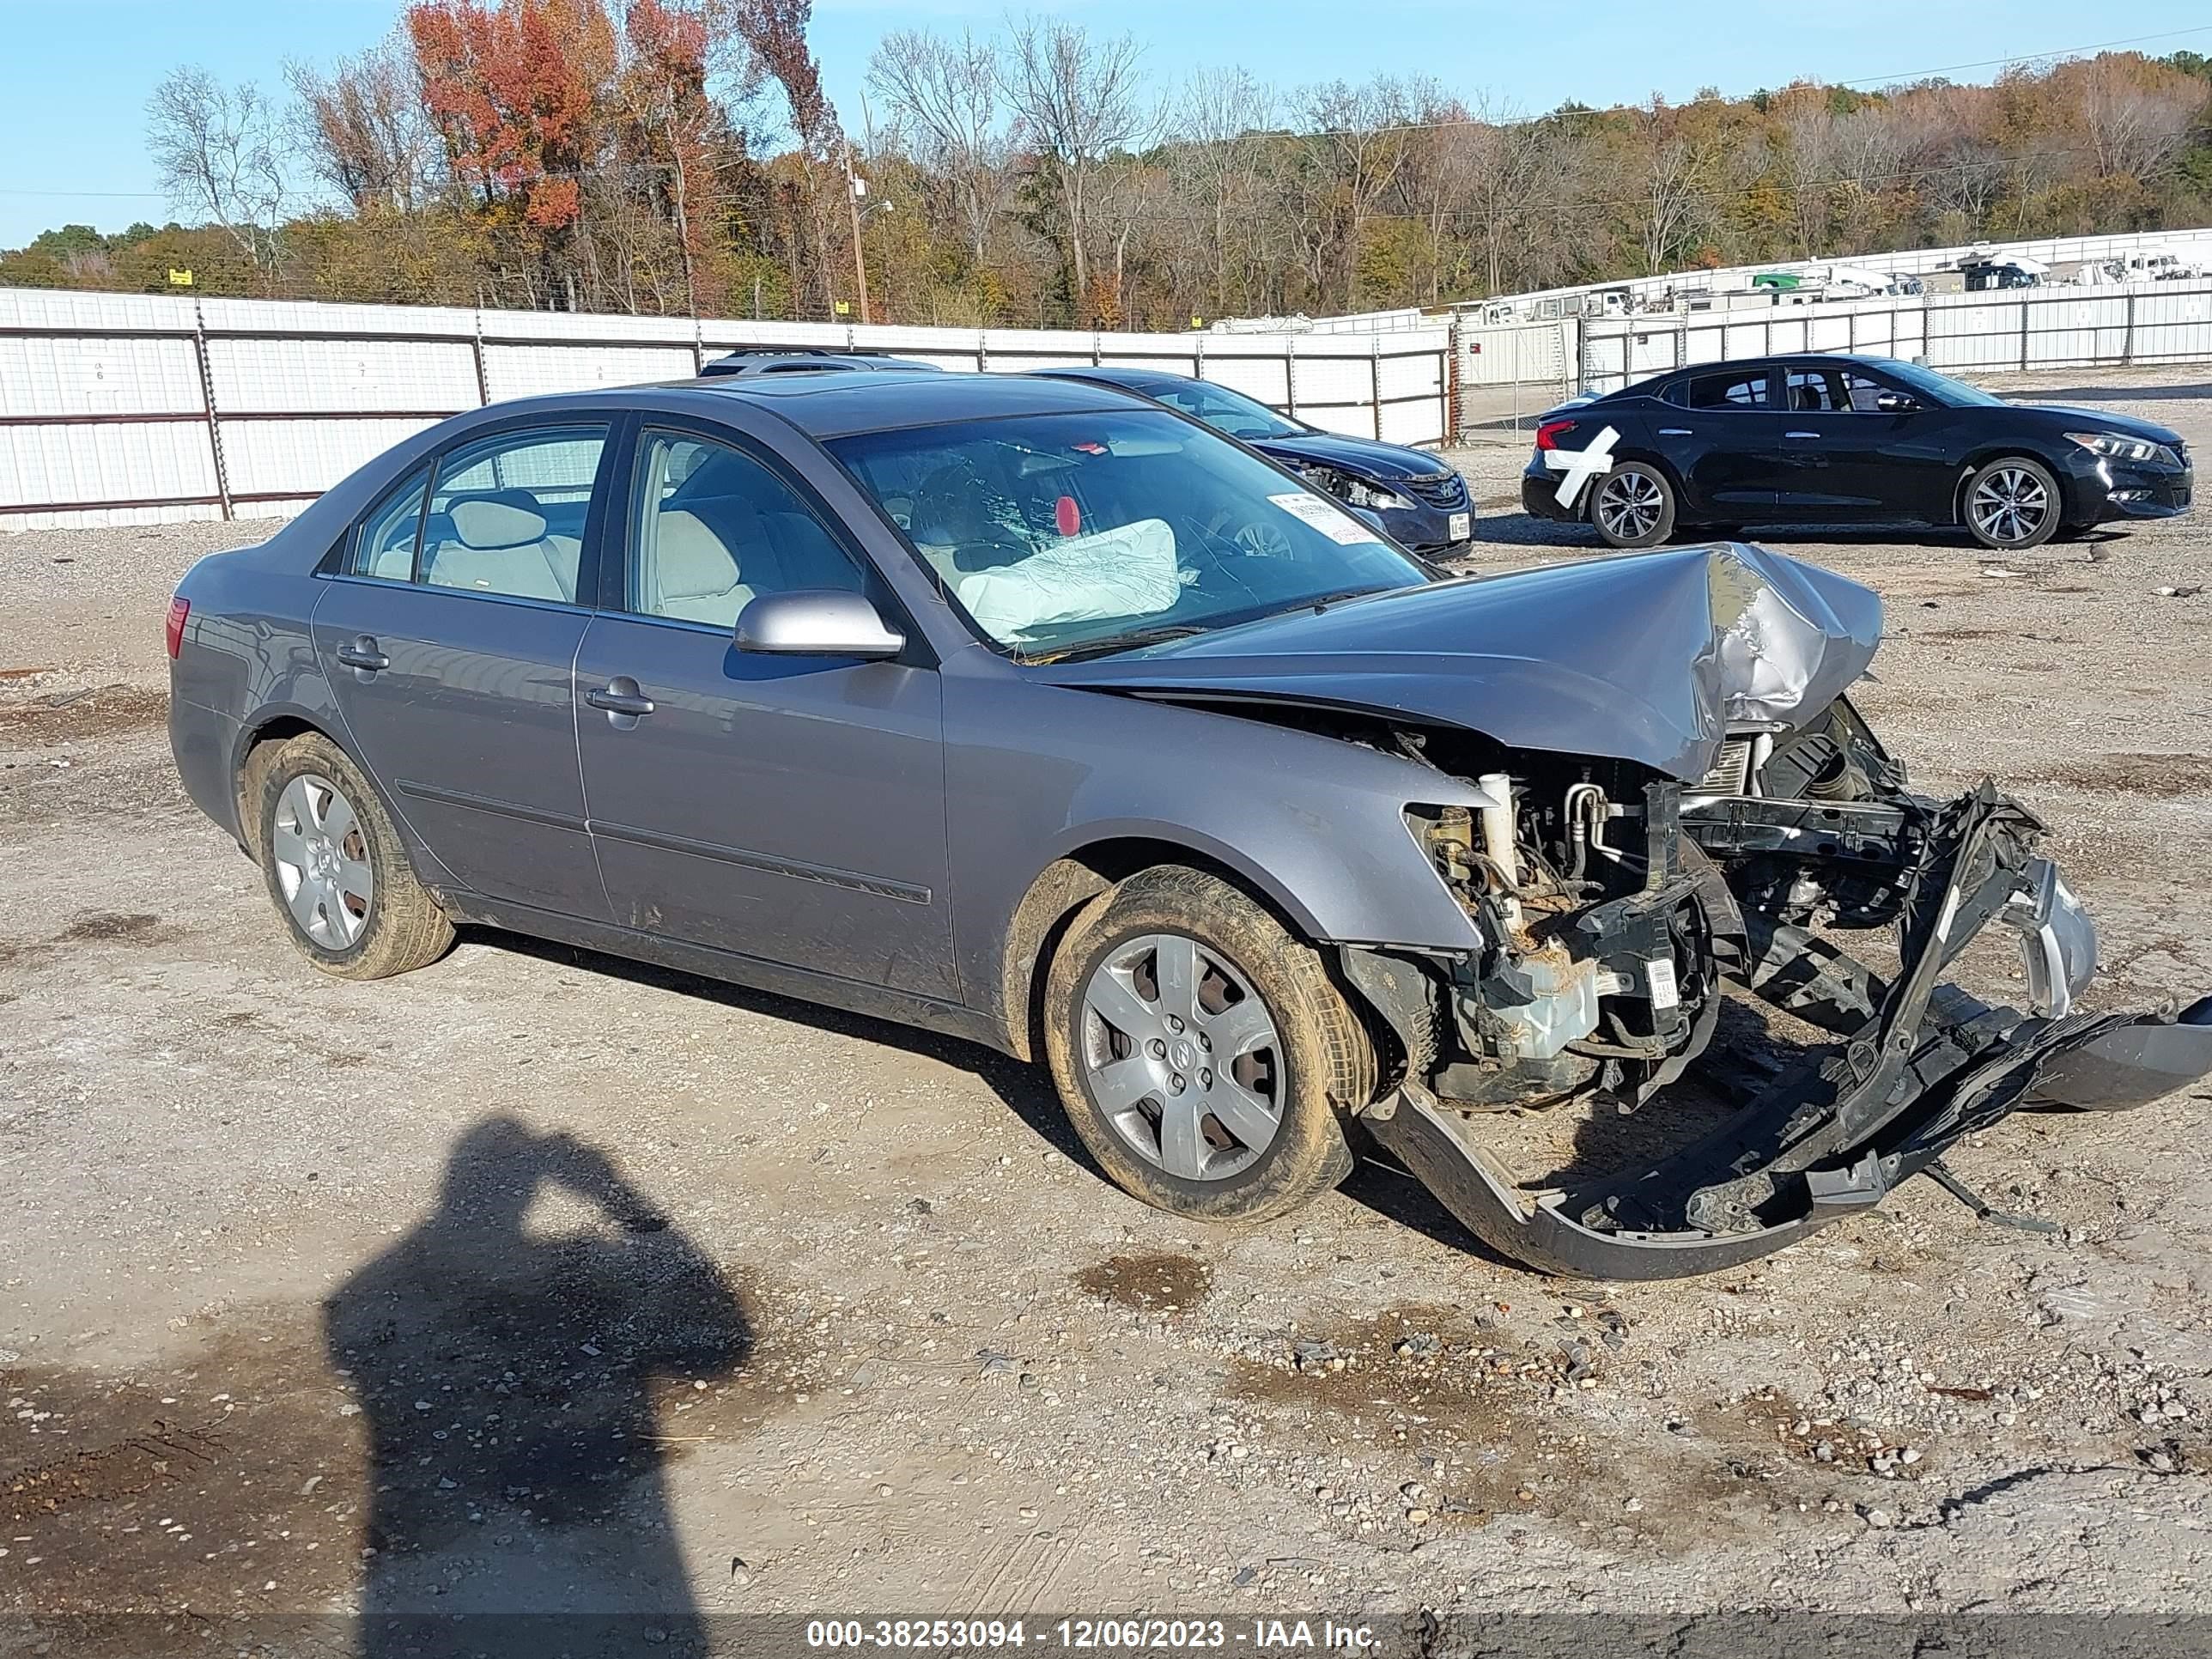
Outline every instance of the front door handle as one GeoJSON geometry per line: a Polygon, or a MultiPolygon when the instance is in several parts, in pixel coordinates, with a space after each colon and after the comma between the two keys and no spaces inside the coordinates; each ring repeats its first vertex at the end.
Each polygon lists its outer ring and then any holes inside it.
{"type": "Polygon", "coordinates": [[[1820,434],[1812,431],[1788,431],[1783,435],[1789,440],[1817,440],[1820,434]]]}
{"type": "Polygon", "coordinates": [[[642,694],[637,682],[629,676],[616,676],[605,686],[587,690],[584,698],[588,704],[606,712],[613,723],[618,724],[653,713],[656,705],[652,698],[642,694]]]}
{"type": "Polygon", "coordinates": [[[1658,436],[1686,436],[1694,435],[1691,428],[1666,428],[1658,429],[1658,436]]]}
{"type": "Polygon", "coordinates": [[[341,664],[368,674],[388,668],[390,661],[388,656],[381,652],[377,641],[374,637],[364,635],[337,648],[335,653],[336,659],[341,664]]]}

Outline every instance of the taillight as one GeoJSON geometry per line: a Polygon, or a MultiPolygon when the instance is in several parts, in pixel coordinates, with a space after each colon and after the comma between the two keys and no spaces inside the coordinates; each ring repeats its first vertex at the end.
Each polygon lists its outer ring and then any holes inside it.
{"type": "Polygon", "coordinates": [[[189,600],[180,596],[172,598],[166,620],[165,640],[167,657],[174,661],[179,655],[185,630],[191,608],[189,600]]]}
{"type": "Polygon", "coordinates": [[[1560,436],[1575,429],[1577,422],[1571,420],[1559,420],[1541,423],[1535,432],[1535,448],[1539,453],[1555,449],[1560,436]]]}

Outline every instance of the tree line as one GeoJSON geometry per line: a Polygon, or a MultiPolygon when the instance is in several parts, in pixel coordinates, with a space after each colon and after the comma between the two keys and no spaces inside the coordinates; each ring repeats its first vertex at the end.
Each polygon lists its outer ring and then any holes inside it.
{"type": "Polygon", "coordinates": [[[1171,81],[1139,42],[1059,15],[1011,17],[992,32],[895,30],[874,47],[861,109],[835,108],[808,39],[811,0],[416,0],[380,45],[328,64],[290,64],[281,92],[177,68],[147,104],[147,145],[180,222],[106,234],[72,224],[0,257],[0,284],[159,290],[188,268],[198,292],[348,301],[969,325],[1179,327],[1201,318],[1391,308],[1674,270],[2024,237],[2212,223],[2212,64],[2197,54],[2112,53],[2008,71],[1985,86],[1932,80],[1870,92],[1804,82],[1747,96],[1533,112],[1417,73],[1276,88],[1236,68],[1200,69],[1171,81]]]}

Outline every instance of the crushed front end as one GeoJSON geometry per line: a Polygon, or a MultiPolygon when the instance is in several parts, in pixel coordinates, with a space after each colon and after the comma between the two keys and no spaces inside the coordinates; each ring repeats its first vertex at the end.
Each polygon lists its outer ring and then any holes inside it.
{"type": "Polygon", "coordinates": [[[1808,710],[1735,708],[1705,775],[1692,782],[1626,761],[1507,751],[1459,734],[1401,735],[1409,752],[1477,786],[1495,807],[1411,811],[1407,827],[1477,925],[1484,947],[1456,957],[1357,946],[1341,950],[1345,975],[1389,1030],[1395,1084],[1364,1116],[1374,1136],[1487,1244],[1538,1269],[1592,1278],[1648,1279],[1715,1271],[1771,1252],[1881,1200],[1923,1170],[1960,1191],[1938,1161],[1957,1140],[2027,1105],[2117,1110],[2146,1103],[2212,1072],[2212,997],[2161,1012],[2092,1013],[2076,1006],[2095,964],[2096,932],[2055,865],[2038,850],[2043,824],[1989,782],[1950,800],[1917,794],[1844,695],[1808,710]],[[1675,1110],[1668,1086],[1680,1079],[1719,1109],[1657,1156],[1597,1175],[1522,1186],[1497,1149],[1496,1114],[1578,1104],[1597,1118],[1675,1110]],[[1992,927],[2014,937],[2022,954],[2027,1008],[1988,1004],[1945,978],[1963,950],[1992,927]],[[1729,1000],[1764,1002],[1820,1034],[1778,1065],[1771,1048],[1715,1042],[1729,1000]],[[1880,969],[1835,942],[1855,931],[1875,939],[1880,969]]]}

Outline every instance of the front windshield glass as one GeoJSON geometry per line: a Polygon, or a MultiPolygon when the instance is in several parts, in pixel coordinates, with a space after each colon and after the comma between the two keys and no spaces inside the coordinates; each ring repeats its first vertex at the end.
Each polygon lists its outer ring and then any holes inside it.
{"type": "Polygon", "coordinates": [[[1246,441],[1296,436],[1307,429],[1283,417],[1258,400],[1214,384],[1193,382],[1182,385],[1150,386],[1144,388],[1147,394],[1230,435],[1246,441]]]}
{"type": "Polygon", "coordinates": [[[1099,653],[1227,626],[1321,601],[1423,584],[1425,569],[1344,508],[1208,432],[1159,411],[1136,410],[1009,417],[833,439],[827,447],[902,532],[926,567],[983,637],[1025,661],[1099,653]]]}
{"type": "Polygon", "coordinates": [[[1968,384],[1917,364],[1899,360],[1881,363],[1882,371],[1928,401],[1948,406],[2002,406],[2003,400],[1968,384]]]}

